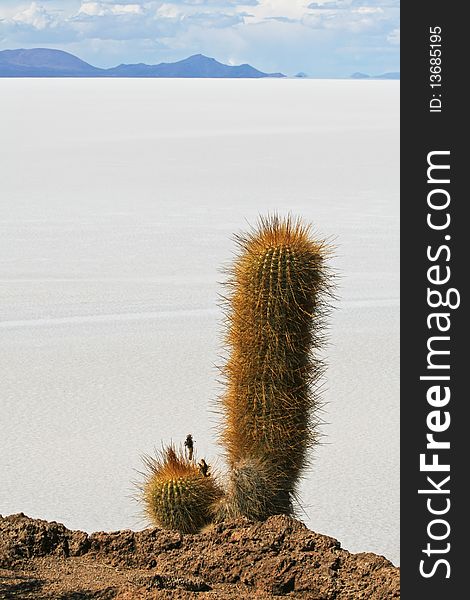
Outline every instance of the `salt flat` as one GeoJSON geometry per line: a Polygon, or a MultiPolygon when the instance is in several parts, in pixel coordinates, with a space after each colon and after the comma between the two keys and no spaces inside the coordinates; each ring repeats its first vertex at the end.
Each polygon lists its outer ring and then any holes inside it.
{"type": "Polygon", "coordinates": [[[223,334],[222,313],[217,301],[224,275],[220,268],[229,263],[235,246],[231,236],[270,211],[300,215],[337,246],[332,264],[338,275],[338,300],[330,321],[322,446],[317,449],[313,466],[302,485],[305,522],[314,530],[337,537],[348,550],[378,552],[399,563],[399,326],[398,81],[254,80],[148,80],[0,79],[0,360],[1,366],[0,513],[21,512],[87,530],[144,527],[132,495],[141,465],[140,455],[169,440],[180,441],[191,431],[199,454],[212,461],[222,453],[216,444],[215,400],[222,390],[217,382],[223,334]]]}

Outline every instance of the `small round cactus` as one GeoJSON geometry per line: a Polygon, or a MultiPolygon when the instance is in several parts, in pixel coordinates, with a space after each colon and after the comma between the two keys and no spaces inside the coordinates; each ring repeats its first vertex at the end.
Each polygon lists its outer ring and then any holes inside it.
{"type": "Polygon", "coordinates": [[[212,520],[214,508],[222,493],[213,476],[196,464],[194,460],[188,460],[182,451],[177,452],[173,446],[169,446],[161,452],[154,458],[148,457],[144,458],[147,468],[146,479],[142,488],[142,496],[146,515],[155,526],[167,529],[177,530],[183,533],[194,533],[198,531],[212,520]]]}

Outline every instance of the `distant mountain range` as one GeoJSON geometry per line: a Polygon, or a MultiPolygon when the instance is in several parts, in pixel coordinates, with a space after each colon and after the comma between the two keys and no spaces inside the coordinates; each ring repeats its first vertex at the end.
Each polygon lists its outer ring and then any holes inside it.
{"type": "Polygon", "coordinates": [[[60,50],[41,48],[34,49],[0,50],[0,77],[143,77],[227,78],[245,78],[286,77],[281,73],[264,73],[247,64],[235,66],[223,64],[212,58],[197,54],[180,61],[172,63],[161,63],[156,65],[138,64],[122,64],[112,68],[104,69],[95,67],[71,54],[60,50]]]}
{"type": "Polygon", "coordinates": [[[353,73],[350,77],[354,79],[391,79],[396,80],[400,79],[400,73],[398,72],[390,72],[378,75],[371,75],[359,72],[353,73]]]}

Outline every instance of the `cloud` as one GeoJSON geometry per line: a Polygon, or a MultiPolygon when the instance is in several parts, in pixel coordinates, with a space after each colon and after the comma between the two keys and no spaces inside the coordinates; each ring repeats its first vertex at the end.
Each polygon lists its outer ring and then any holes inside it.
{"type": "MultiPolygon", "coordinates": [[[[312,29],[333,29],[360,32],[377,29],[388,19],[390,10],[387,6],[396,6],[395,0],[331,0],[312,2],[306,5],[305,0],[220,0],[167,0],[163,2],[155,0],[82,0],[74,12],[69,11],[73,4],[68,0],[59,3],[51,0],[47,6],[64,7],[60,13],[45,9],[39,1],[32,2],[29,7],[19,12],[0,26],[4,35],[17,36],[21,29],[22,37],[26,36],[29,27],[33,38],[37,40],[38,32],[42,31],[42,39],[47,40],[47,32],[51,32],[51,40],[56,39],[59,31],[70,34],[72,39],[79,37],[83,39],[152,39],[172,37],[183,34],[189,27],[224,29],[276,20],[288,27],[296,23],[312,29]],[[249,14],[244,8],[251,7],[249,14]]],[[[387,32],[391,32],[398,24],[397,19],[388,23],[387,32]]],[[[394,43],[393,33],[387,43],[394,43]]]]}
{"type": "Polygon", "coordinates": [[[231,6],[238,7],[255,6],[260,4],[259,0],[206,0],[168,0],[180,4],[194,5],[203,6],[215,6],[222,7],[231,6]]]}
{"type": "Polygon", "coordinates": [[[400,28],[394,28],[387,36],[387,40],[390,44],[395,45],[399,45],[400,43],[400,28]]]}
{"type": "MultiPolygon", "coordinates": [[[[52,1],[48,10],[39,2],[34,1],[26,8],[0,21],[0,39],[21,42],[25,41],[51,43],[68,39],[72,42],[78,39],[87,40],[99,39],[108,40],[137,40],[148,39],[153,40],[171,38],[182,35],[190,28],[213,29],[227,29],[243,25],[250,15],[236,6],[237,3],[231,0],[219,0],[203,4],[194,0],[186,0],[182,2],[141,1],[133,0],[124,1],[90,0],[82,0],[75,11],[55,10],[52,1]],[[205,4],[215,4],[210,7],[205,4]]],[[[248,0],[239,6],[257,6],[258,0],[248,0]]]]}
{"type": "Polygon", "coordinates": [[[379,7],[367,6],[360,6],[357,8],[353,8],[351,12],[354,14],[383,14],[384,12],[383,8],[379,7]]]}
{"type": "Polygon", "coordinates": [[[326,0],[322,2],[312,2],[306,6],[311,10],[357,10],[360,12],[379,12],[384,8],[399,8],[400,0],[326,0]]]}
{"type": "Polygon", "coordinates": [[[80,7],[78,14],[82,14],[90,16],[122,15],[137,14],[143,14],[143,9],[141,5],[134,3],[130,4],[126,3],[111,4],[104,2],[83,2],[80,7]]]}
{"type": "Polygon", "coordinates": [[[347,8],[348,6],[344,1],[338,0],[340,1],[328,1],[320,3],[316,2],[310,3],[307,7],[308,9],[317,10],[328,10],[335,9],[335,10],[347,8]]]}
{"type": "Polygon", "coordinates": [[[70,18],[75,27],[85,39],[97,39],[121,40],[130,39],[161,39],[170,38],[181,35],[191,27],[199,27],[203,29],[224,29],[243,24],[248,14],[240,11],[202,10],[199,5],[187,6],[180,3],[162,2],[111,4],[107,2],[82,2],[77,14],[70,18]]]}
{"type": "Polygon", "coordinates": [[[187,20],[191,25],[196,25],[200,27],[219,28],[229,28],[239,24],[243,24],[245,21],[245,17],[249,17],[250,15],[246,13],[240,13],[228,14],[220,13],[216,14],[212,13],[198,13],[188,17],[187,20]]]}
{"type": "Polygon", "coordinates": [[[63,43],[75,40],[77,36],[76,32],[71,28],[67,22],[63,22],[53,11],[46,10],[43,5],[34,1],[28,7],[21,10],[12,12],[9,16],[0,20],[0,41],[7,43],[9,47],[13,47],[18,44],[22,44],[63,43]]]}
{"type": "Polygon", "coordinates": [[[314,3],[308,5],[309,11],[302,17],[302,23],[306,26],[315,29],[333,29],[354,32],[358,34],[368,31],[383,31],[390,30],[391,25],[396,23],[397,17],[395,9],[386,8],[385,4],[393,0],[345,0],[345,1],[314,3]]]}
{"type": "Polygon", "coordinates": [[[385,8],[391,8],[398,9],[400,5],[400,0],[352,0],[351,3],[352,6],[379,6],[385,8]]]}
{"type": "Polygon", "coordinates": [[[253,22],[261,22],[268,19],[281,17],[282,18],[299,22],[306,10],[306,5],[305,0],[260,0],[259,4],[253,7],[252,11],[255,17],[253,22]]]}
{"type": "Polygon", "coordinates": [[[298,19],[293,19],[288,17],[278,16],[274,16],[272,17],[266,17],[265,21],[266,20],[272,20],[281,22],[286,23],[297,23],[298,21],[298,19]]]}
{"type": "Polygon", "coordinates": [[[12,21],[19,25],[26,25],[39,30],[43,30],[56,24],[52,15],[47,12],[45,8],[36,2],[32,2],[29,8],[19,12],[13,16],[12,21]]]}
{"type": "Polygon", "coordinates": [[[208,6],[226,7],[228,6],[237,7],[256,6],[260,4],[260,0],[166,0],[170,2],[177,4],[188,5],[203,6],[210,7],[208,6]]]}
{"type": "Polygon", "coordinates": [[[95,39],[121,41],[125,40],[156,39],[162,36],[169,36],[176,35],[178,30],[178,15],[173,16],[169,15],[158,14],[154,7],[132,3],[110,5],[106,2],[82,2],[78,12],[68,19],[82,39],[95,39]]]}

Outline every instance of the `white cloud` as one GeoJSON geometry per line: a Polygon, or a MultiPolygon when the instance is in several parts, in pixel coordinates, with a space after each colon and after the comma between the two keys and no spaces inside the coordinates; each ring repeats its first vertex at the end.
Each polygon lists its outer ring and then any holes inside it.
{"type": "MultiPolygon", "coordinates": [[[[266,17],[265,20],[267,21],[272,20],[285,23],[297,23],[299,19],[293,19],[288,17],[282,16],[273,16],[271,17],[266,17]]],[[[249,16],[253,16],[251,15],[246,15],[249,16]]]]}
{"type": "Polygon", "coordinates": [[[200,12],[186,18],[187,22],[192,26],[196,26],[204,28],[229,28],[244,23],[246,15],[245,13],[237,13],[229,14],[219,13],[217,14],[205,12],[200,12]]]}
{"type": "Polygon", "coordinates": [[[67,19],[57,13],[52,9],[46,9],[41,3],[34,1],[25,8],[8,13],[6,18],[0,19],[0,42],[3,47],[15,48],[19,45],[58,44],[71,42],[77,39],[77,32],[70,25],[67,19]]]}
{"type": "Polygon", "coordinates": [[[19,12],[13,16],[12,21],[20,25],[29,25],[36,29],[42,30],[54,24],[54,19],[52,15],[47,12],[45,8],[36,2],[32,2],[30,6],[24,10],[19,12]]]}
{"type": "Polygon", "coordinates": [[[313,10],[336,9],[342,9],[347,8],[347,3],[342,0],[337,1],[313,2],[306,7],[313,10]]]}
{"type": "Polygon", "coordinates": [[[257,22],[261,22],[266,19],[280,18],[292,21],[300,21],[306,10],[305,0],[289,0],[288,2],[285,0],[260,0],[259,3],[250,10],[253,14],[253,23],[257,22]]]}
{"type": "Polygon", "coordinates": [[[385,31],[390,29],[390,24],[396,23],[397,19],[395,8],[385,8],[385,2],[394,0],[346,0],[342,2],[315,2],[308,5],[310,11],[305,13],[302,19],[303,24],[314,29],[328,29],[348,31],[358,34],[369,31],[382,32],[385,37],[385,31]]]}
{"type": "Polygon", "coordinates": [[[398,9],[400,5],[400,0],[351,0],[351,5],[356,6],[379,6],[385,8],[391,8],[398,9]]]}
{"type": "Polygon", "coordinates": [[[359,6],[358,8],[352,9],[352,13],[359,14],[383,14],[384,10],[380,7],[366,6],[359,6]]]}
{"type": "Polygon", "coordinates": [[[181,18],[185,14],[183,9],[176,5],[171,3],[162,3],[156,10],[156,14],[161,17],[168,18],[181,18]]]}
{"type": "Polygon", "coordinates": [[[202,6],[170,2],[154,2],[117,4],[101,1],[83,1],[78,12],[69,20],[84,39],[100,39],[113,40],[140,39],[163,40],[183,35],[190,27],[198,27],[202,29],[227,29],[244,23],[247,14],[243,11],[217,8],[202,10],[202,6]]]}
{"type": "Polygon", "coordinates": [[[239,7],[256,6],[261,2],[258,0],[170,0],[177,4],[181,4],[203,6],[214,6],[223,7],[230,6],[239,7]]]}
{"type": "Polygon", "coordinates": [[[233,11],[235,12],[211,11],[208,10],[202,11],[198,8],[188,10],[186,7],[165,3],[158,8],[156,12],[157,17],[173,21],[178,21],[182,30],[187,28],[196,26],[204,28],[226,28],[243,23],[246,16],[249,16],[244,12],[233,11]]]}
{"type": "Polygon", "coordinates": [[[82,2],[78,14],[82,14],[90,16],[122,15],[137,14],[143,14],[144,12],[142,6],[134,3],[130,4],[112,4],[101,2],[82,2]]]}
{"type": "Polygon", "coordinates": [[[400,28],[395,28],[388,34],[387,39],[388,42],[393,45],[399,45],[400,43],[400,28]]]}

